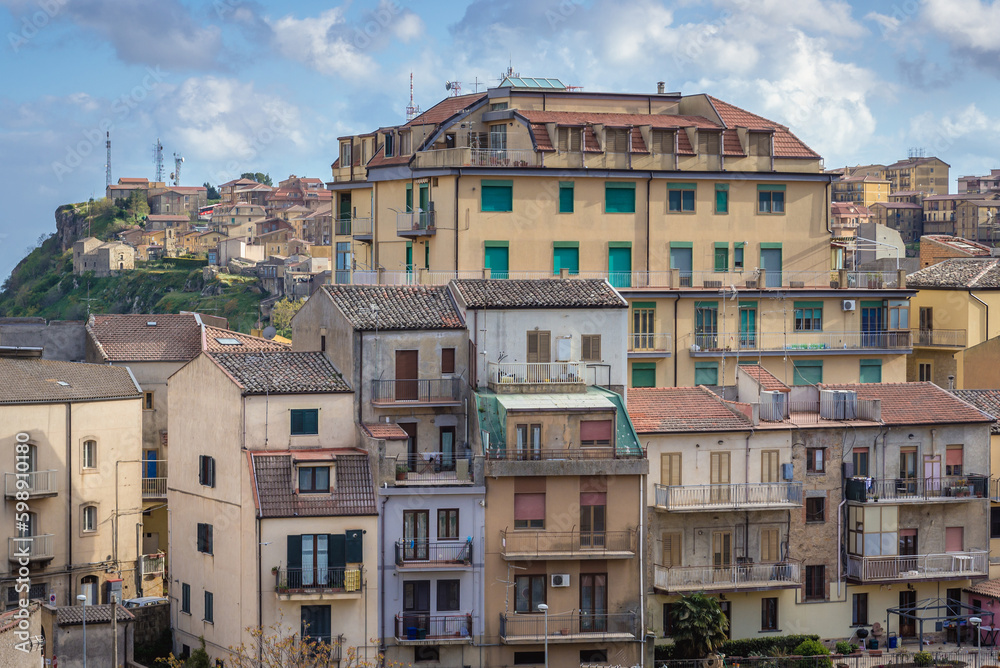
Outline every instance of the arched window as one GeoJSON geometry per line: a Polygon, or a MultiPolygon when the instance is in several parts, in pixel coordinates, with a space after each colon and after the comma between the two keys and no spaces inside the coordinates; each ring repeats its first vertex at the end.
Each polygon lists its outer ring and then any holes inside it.
{"type": "Polygon", "coordinates": [[[98,578],[94,575],[88,575],[81,578],[80,592],[86,596],[88,605],[98,605],[98,578]]]}
{"type": "Polygon", "coordinates": [[[83,442],[82,455],[82,468],[97,468],[97,442],[94,440],[87,440],[83,442]]]}
{"type": "Polygon", "coordinates": [[[97,506],[93,505],[86,505],[82,507],[81,522],[82,532],[97,532],[97,506]]]}

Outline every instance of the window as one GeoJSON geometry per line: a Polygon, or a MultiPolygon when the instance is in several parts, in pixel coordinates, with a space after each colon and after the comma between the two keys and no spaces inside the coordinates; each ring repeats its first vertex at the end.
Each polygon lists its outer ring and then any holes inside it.
{"type": "Polygon", "coordinates": [[[340,151],[340,161],[339,166],[342,168],[351,166],[351,144],[346,142],[341,144],[340,151]]]}
{"type": "Polygon", "coordinates": [[[808,497],[806,500],[806,522],[811,523],[821,523],[825,522],[825,517],[826,499],[823,497],[808,497]]]}
{"type": "Polygon", "coordinates": [[[545,493],[514,493],[514,523],[515,529],[544,529],[545,505],[545,493]]]}
{"type": "Polygon", "coordinates": [[[632,307],[632,323],[631,342],[634,350],[649,350],[654,349],[655,341],[654,337],[655,331],[655,302],[633,302],[632,307]]]}
{"type": "Polygon", "coordinates": [[[945,543],[945,552],[960,552],[964,550],[964,527],[958,526],[960,527],[946,527],[945,543]]]}
{"type": "Polygon", "coordinates": [[[455,611],[460,610],[460,580],[454,579],[450,580],[439,580],[437,583],[437,611],[455,611]]]}
{"type": "Polygon", "coordinates": [[[763,528],[760,535],[761,545],[761,562],[768,563],[780,561],[780,549],[779,530],[776,528],[763,528]]]}
{"type": "Polygon", "coordinates": [[[560,153],[571,152],[577,152],[581,151],[582,132],[581,128],[559,127],[557,133],[557,149],[560,153]]]}
{"type": "Polygon", "coordinates": [[[946,450],[946,469],[945,474],[949,476],[963,476],[963,445],[947,445],[946,450]]]}
{"type": "Polygon", "coordinates": [[[143,392],[143,410],[153,410],[154,405],[153,400],[153,392],[143,392]]]}
{"type": "Polygon", "coordinates": [[[656,362],[635,362],[631,364],[631,386],[635,388],[638,387],[656,387],[656,362]]]}
{"type": "Polygon", "coordinates": [[[459,509],[439,509],[437,512],[437,534],[439,540],[459,540],[459,509]]]}
{"type": "Polygon", "coordinates": [[[990,538],[1000,538],[1000,506],[995,506],[990,508],[990,538]]]}
{"type": "Polygon", "coordinates": [[[728,213],[729,192],[729,188],[728,184],[716,184],[715,189],[715,214],[724,214],[728,213]]]}
{"type": "Polygon", "coordinates": [[[570,181],[571,182],[559,182],[559,213],[574,213],[574,182],[570,181]]]}
{"type": "Polygon", "coordinates": [[[443,348],[441,351],[441,374],[455,374],[455,348],[443,348]]]}
{"type": "Polygon", "coordinates": [[[657,154],[673,154],[675,137],[674,132],[670,130],[661,130],[653,129],[651,135],[652,150],[657,154]]]}
{"type": "Polygon", "coordinates": [[[818,331],[822,330],[822,321],[823,303],[820,301],[813,302],[797,301],[794,304],[794,331],[818,331]]]}
{"type": "Polygon", "coordinates": [[[303,639],[307,638],[315,642],[330,643],[331,639],[331,605],[303,605],[300,612],[301,634],[303,639]]]}
{"type": "Polygon", "coordinates": [[[298,487],[300,493],[328,493],[330,490],[330,467],[326,466],[300,466],[298,469],[298,487]]]}
{"type": "Polygon", "coordinates": [[[541,424],[517,424],[515,427],[516,449],[516,455],[519,460],[539,460],[541,457],[541,424]]]}
{"type": "Polygon", "coordinates": [[[189,583],[182,583],[181,592],[181,612],[187,614],[191,614],[191,588],[189,583]]]}
{"type": "Polygon", "coordinates": [[[386,133],[384,136],[384,157],[393,157],[394,153],[394,136],[390,133],[386,133]]]}
{"type": "Polygon", "coordinates": [[[440,661],[440,648],[437,646],[419,646],[414,648],[414,663],[433,662],[435,663],[440,661]]]}
{"type": "Polygon", "coordinates": [[[932,364],[928,362],[922,362],[918,364],[918,371],[919,381],[924,382],[930,382],[932,379],[932,364]]]}
{"type": "Polygon", "coordinates": [[[605,213],[635,213],[635,183],[629,182],[605,182],[605,213]]]}
{"type": "Polygon", "coordinates": [[[806,455],[806,471],[812,473],[821,473],[825,472],[825,448],[807,448],[806,455]]]}
{"type": "Polygon", "coordinates": [[[607,492],[603,491],[581,491],[580,496],[580,547],[605,547],[607,492]]]}
{"type": "Polygon", "coordinates": [[[507,142],[507,125],[502,123],[489,126],[489,149],[505,150],[507,142]]]}
{"type": "Polygon", "coordinates": [[[490,108],[491,111],[495,111],[504,110],[508,109],[508,102],[499,102],[497,103],[491,103],[490,108]]]}
{"type": "Polygon", "coordinates": [[[609,153],[629,153],[629,130],[625,129],[614,129],[608,128],[605,132],[605,150],[609,153]]]}
{"type": "Polygon", "coordinates": [[[215,487],[215,472],[214,457],[202,455],[199,458],[199,483],[204,486],[211,487],[215,487]]]}
{"type": "Polygon", "coordinates": [[[553,242],[553,274],[558,275],[562,269],[567,269],[570,275],[574,275],[579,273],[579,246],[578,242],[553,242]]]}
{"type": "Polygon", "coordinates": [[[608,664],[607,650],[601,649],[585,649],[580,651],[580,665],[597,664],[608,664]]]}
{"type": "Polygon", "coordinates": [[[291,435],[313,435],[318,434],[318,409],[292,409],[290,412],[290,431],[291,435]]]}
{"type": "Polygon", "coordinates": [[[785,209],[785,185],[758,185],[758,213],[767,214],[783,214],[785,209]]]}
{"type": "Polygon", "coordinates": [[[854,476],[867,477],[869,473],[869,449],[866,447],[857,447],[853,449],[852,458],[854,469],[854,476]]]}
{"type": "Polygon", "coordinates": [[[545,651],[522,651],[520,652],[514,652],[514,665],[540,665],[545,663],[545,651]]]}
{"type": "Polygon", "coordinates": [[[197,523],[197,550],[200,552],[211,555],[213,554],[213,527],[211,524],[203,523],[197,523]]]}
{"type": "Polygon", "coordinates": [[[908,330],[909,326],[908,322],[909,304],[907,300],[890,300],[888,303],[889,329],[892,330],[908,330]]]}
{"type": "Polygon", "coordinates": [[[774,597],[767,597],[762,599],[761,604],[761,631],[774,631],[778,630],[778,598],[774,597]]]}
{"type": "Polygon", "coordinates": [[[815,385],[822,382],[823,360],[798,360],[793,363],[793,385],[815,385]]]}
{"type": "Polygon", "coordinates": [[[734,270],[740,270],[744,269],[744,244],[741,242],[735,242],[733,250],[733,266],[734,270]]]}
{"type": "Polygon", "coordinates": [[[695,301],[695,308],[696,321],[695,326],[695,344],[698,349],[713,349],[718,348],[717,326],[718,318],[718,302],[712,301],[695,301]]]}
{"type": "Polygon", "coordinates": [[[728,243],[716,243],[714,249],[714,270],[717,272],[724,272],[728,270],[729,259],[728,252],[728,243]]]}
{"type": "Polygon", "coordinates": [[[680,486],[682,483],[682,453],[662,453],[660,459],[661,469],[660,480],[660,484],[667,486],[680,486]]]}
{"type": "Polygon", "coordinates": [[[780,461],[779,463],[780,454],[778,450],[765,450],[761,452],[761,482],[768,483],[779,482],[780,470],[780,461]]]}
{"type": "Polygon", "coordinates": [[[87,505],[82,508],[82,531],[87,532],[96,532],[97,528],[97,507],[93,505],[87,505]]]}
{"type": "Polygon", "coordinates": [[[539,612],[538,605],[546,602],[546,576],[542,574],[540,575],[524,575],[515,577],[516,599],[515,611],[523,613],[530,612],[539,612]]]}
{"type": "Polygon", "coordinates": [[[97,468],[97,444],[95,440],[88,440],[83,442],[82,459],[82,464],[83,468],[97,468]]]}
{"type": "Polygon", "coordinates": [[[481,182],[481,210],[485,212],[508,212],[512,211],[513,195],[512,197],[513,184],[512,180],[489,180],[483,179],[481,182]]]}
{"type": "Polygon", "coordinates": [[[696,184],[692,183],[668,183],[668,211],[673,213],[684,212],[695,212],[695,204],[696,184]]]}
{"type": "Polygon", "coordinates": [[[854,593],[852,599],[852,625],[859,626],[863,626],[868,625],[868,593],[854,593]]]}
{"type": "Polygon", "coordinates": [[[860,383],[880,383],[882,380],[882,361],[877,359],[862,359],[860,362],[860,383]]]}
{"type": "Polygon", "coordinates": [[[212,592],[205,591],[204,596],[204,621],[211,623],[214,623],[214,597],[212,592]]]}
{"type": "Polygon", "coordinates": [[[612,442],[613,426],[612,420],[583,420],[580,424],[580,444],[585,447],[604,446],[610,446],[612,442]]]}
{"type": "Polygon", "coordinates": [[[700,385],[715,386],[719,385],[718,372],[718,362],[696,362],[695,367],[695,386],[700,385]]]}
{"type": "Polygon", "coordinates": [[[668,637],[672,636],[673,626],[673,617],[672,613],[673,603],[664,603],[662,608],[663,628],[663,636],[668,637]]]}
{"type": "Polygon", "coordinates": [[[805,600],[814,600],[825,599],[825,565],[807,565],[805,569],[806,573],[805,580],[805,600]]]}
{"type": "Polygon", "coordinates": [[[660,565],[664,567],[673,567],[682,565],[682,534],[679,532],[664,532],[661,537],[662,553],[662,562],[660,565]]]}
{"type": "Polygon", "coordinates": [[[581,335],[581,359],[584,361],[601,361],[601,335],[581,335]]]}
{"type": "Polygon", "coordinates": [[[527,331],[527,343],[526,347],[528,363],[548,363],[550,360],[550,347],[551,333],[547,331],[527,331]]]}

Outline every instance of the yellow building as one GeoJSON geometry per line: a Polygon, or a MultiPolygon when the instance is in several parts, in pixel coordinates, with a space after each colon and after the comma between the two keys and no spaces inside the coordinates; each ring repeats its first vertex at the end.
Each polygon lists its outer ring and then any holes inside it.
{"type": "Polygon", "coordinates": [[[832,186],[832,202],[846,202],[861,206],[868,207],[877,202],[887,202],[891,183],[886,179],[870,176],[857,175],[859,176],[845,176],[833,181],[832,186]]]}
{"type": "MultiPolygon", "coordinates": [[[[886,334],[892,302],[908,300],[896,275],[833,273],[841,249],[831,247],[830,176],[822,172],[822,159],[785,127],[707,95],[585,93],[566,89],[556,80],[511,78],[486,93],[449,98],[404,125],[341,139],[339,156],[332,165],[338,282],[442,284],[455,277],[534,278],[558,276],[607,278],[633,305],[634,363],[633,384],[692,384],[698,365],[736,350],[732,344],[693,347],[697,304],[702,301],[733,302],[733,313],[700,331],[738,331],[739,303],[748,302],[744,330],[757,333],[738,344],[746,354],[788,357],[784,350],[840,350],[827,362],[829,379],[855,380],[862,355],[885,362],[885,380],[903,380],[901,357],[910,346],[896,336],[861,339],[867,325],[886,334]],[[824,332],[791,329],[797,300],[825,310],[824,332]],[[861,309],[845,310],[844,302],[881,301],[882,316],[860,322],[861,309]]],[[[773,370],[791,384],[794,376],[777,367],[773,370]]],[[[833,353],[816,352],[812,359],[819,362],[833,353]]]]}
{"type": "Polygon", "coordinates": [[[1000,306],[1000,258],[957,258],[944,260],[907,276],[907,286],[918,289],[911,301],[912,321],[916,327],[913,336],[913,352],[907,360],[907,380],[929,380],[943,387],[965,388],[964,369],[964,350],[1000,335],[1000,319],[996,315],[1000,306]]]}
{"type": "Polygon", "coordinates": [[[885,177],[891,182],[891,192],[904,191],[919,191],[935,195],[947,195],[949,187],[949,165],[936,157],[913,157],[885,166],[885,177]]]}
{"type": "Polygon", "coordinates": [[[41,348],[0,350],[0,449],[4,454],[4,501],[0,509],[9,555],[0,562],[0,591],[8,605],[23,597],[63,606],[76,605],[76,596],[84,594],[89,605],[109,603],[113,594],[123,598],[160,594],[163,558],[155,556],[139,559],[137,538],[143,528],[141,391],[128,369],[41,359],[41,348]],[[24,583],[16,578],[27,570],[27,590],[18,589],[24,583]]]}

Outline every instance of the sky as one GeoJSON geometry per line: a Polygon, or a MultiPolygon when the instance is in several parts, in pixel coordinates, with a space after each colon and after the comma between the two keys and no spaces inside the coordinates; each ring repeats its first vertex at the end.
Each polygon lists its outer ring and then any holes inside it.
{"type": "Polygon", "coordinates": [[[162,142],[167,173],[173,170],[173,154],[184,156],[180,185],[220,184],[246,171],[270,173],[275,182],[291,174],[329,179],[338,137],[404,121],[412,71],[414,102],[425,110],[446,96],[445,82],[459,81],[463,93],[496,85],[508,65],[524,76],[554,77],[588,91],[655,92],[657,80],[684,94],[708,93],[786,125],[824,158],[827,167],[894,162],[916,147],[951,164],[952,193],[957,175],[983,174],[1000,165],[1000,85],[1000,0],[679,0],[414,0],[258,2],[247,0],[0,0],[0,197],[0,281],[41,237],[55,231],[54,211],[60,204],[104,196],[106,170],[105,132],[112,134],[112,177],[154,177],[153,145],[162,142]]]}

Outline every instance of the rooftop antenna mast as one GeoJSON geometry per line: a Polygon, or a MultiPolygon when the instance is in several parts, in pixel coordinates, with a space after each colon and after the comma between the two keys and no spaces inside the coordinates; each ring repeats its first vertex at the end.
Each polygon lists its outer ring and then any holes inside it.
{"type": "Polygon", "coordinates": [[[421,113],[420,107],[414,104],[413,91],[413,74],[411,70],[410,77],[410,97],[409,104],[406,108],[406,120],[408,121],[412,120],[421,113]]]}
{"type": "Polygon", "coordinates": [[[158,138],[153,148],[153,157],[155,169],[155,182],[164,182],[163,146],[158,138]]]}
{"type": "Polygon", "coordinates": [[[111,147],[110,132],[106,131],[106,188],[112,184],[111,157],[111,147]]]}
{"type": "Polygon", "coordinates": [[[181,169],[181,166],[185,159],[176,152],[173,154],[175,166],[175,169],[171,176],[174,186],[179,186],[181,169]]]}
{"type": "Polygon", "coordinates": [[[446,90],[453,96],[458,97],[461,93],[461,83],[457,81],[448,81],[445,85],[446,90]]]}

